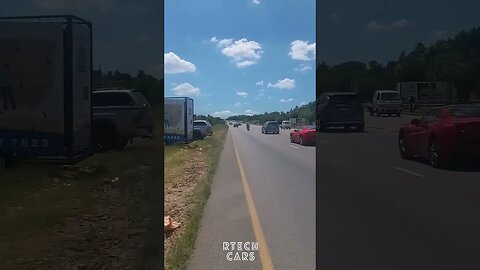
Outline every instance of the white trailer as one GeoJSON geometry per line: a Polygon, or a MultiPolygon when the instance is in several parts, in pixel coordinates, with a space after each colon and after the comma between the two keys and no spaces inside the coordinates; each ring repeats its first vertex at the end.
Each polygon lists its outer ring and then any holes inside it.
{"type": "Polygon", "coordinates": [[[37,16],[33,17],[0,17],[0,157],[9,158],[37,158],[64,161],[72,163],[93,153],[91,92],[92,88],[92,23],[74,16],[37,16]]]}
{"type": "Polygon", "coordinates": [[[414,97],[418,104],[425,105],[439,105],[450,104],[458,102],[457,92],[453,84],[446,82],[398,82],[397,85],[397,91],[399,92],[403,102],[408,103],[410,97],[414,97]]]}
{"type": "Polygon", "coordinates": [[[164,141],[167,143],[182,142],[187,143],[193,141],[194,137],[194,129],[193,125],[194,115],[194,104],[193,99],[186,97],[165,97],[164,104],[164,141]]]}

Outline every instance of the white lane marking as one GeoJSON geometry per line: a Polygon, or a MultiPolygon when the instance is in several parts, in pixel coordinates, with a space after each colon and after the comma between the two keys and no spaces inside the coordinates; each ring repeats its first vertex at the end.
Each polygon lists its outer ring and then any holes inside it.
{"type": "Polygon", "coordinates": [[[330,142],[325,140],[319,139],[319,142],[321,142],[325,144],[330,144],[330,142]]]}
{"type": "Polygon", "coordinates": [[[405,169],[400,167],[396,167],[396,169],[397,169],[404,172],[414,175],[418,177],[419,177],[423,178],[424,176],[424,175],[414,172],[410,170],[405,169]]]}
{"type": "Polygon", "coordinates": [[[293,145],[288,145],[293,148],[297,149],[299,148],[293,145]]]}

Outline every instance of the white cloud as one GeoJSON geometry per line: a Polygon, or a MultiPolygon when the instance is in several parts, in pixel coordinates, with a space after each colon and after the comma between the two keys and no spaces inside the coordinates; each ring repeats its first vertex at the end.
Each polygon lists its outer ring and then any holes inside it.
{"type": "Polygon", "coordinates": [[[243,91],[238,91],[235,93],[239,96],[244,97],[244,98],[248,96],[248,93],[243,91]]]}
{"type": "Polygon", "coordinates": [[[219,117],[224,119],[229,117],[231,116],[238,115],[238,113],[234,113],[228,110],[225,111],[215,112],[212,114],[214,117],[219,117]]]}
{"type": "Polygon", "coordinates": [[[291,45],[291,49],[288,55],[293,59],[296,60],[304,60],[302,61],[314,60],[316,55],[316,43],[308,44],[308,41],[295,40],[289,45],[291,45]]]}
{"type": "Polygon", "coordinates": [[[258,0],[252,0],[253,3],[258,5],[259,3],[260,5],[260,1],[258,0]]]}
{"type": "Polygon", "coordinates": [[[286,78],[282,80],[278,80],[275,84],[269,83],[267,87],[271,87],[281,89],[293,89],[295,86],[295,80],[293,79],[286,78]]]}
{"type": "Polygon", "coordinates": [[[218,41],[216,37],[215,36],[211,38],[210,41],[216,43],[218,41]]]}
{"type": "Polygon", "coordinates": [[[259,113],[253,110],[249,109],[248,108],[245,112],[245,114],[251,116],[252,115],[259,114],[259,113]]]}
{"type": "Polygon", "coordinates": [[[280,99],[280,102],[284,103],[293,101],[294,99],[291,98],[287,99],[282,99],[284,98],[280,99]]]}
{"type": "Polygon", "coordinates": [[[192,72],[196,71],[196,66],[190,62],[187,61],[182,59],[174,53],[170,52],[165,54],[164,55],[165,73],[168,74],[174,74],[181,73],[192,72]]]}
{"type": "Polygon", "coordinates": [[[233,43],[233,39],[223,39],[219,41],[218,42],[217,46],[220,47],[225,47],[229,46],[233,43]]]}
{"type": "Polygon", "coordinates": [[[235,63],[237,67],[241,68],[249,66],[258,63],[259,59],[260,59],[263,52],[262,47],[258,42],[254,41],[249,41],[243,37],[242,39],[235,41],[232,39],[222,39],[217,42],[217,46],[220,47],[223,54],[231,58],[235,63]]]}
{"type": "Polygon", "coordinates": [[[260,97],[264,96],[264,93],[260,93],[259,95],[258,93],[258,97],[260,97]]]}
{"type": "Polygon", "coordinates": [[[403,18],[404,19],[401,19],[392,23],[392,26],[398,28],[404,28],[409,26],[410,24],[410,23],[407,19],[403,18]]]}
{"type": "Polygon", "coordinates": [[[188,83],[185,83],[178,85],[171,90],[178,96],[188,96],[199,95],[201,91],[200,90],[198,87],[195,87],[188,83]]]}
{"type": "Polygon", "coordinates": [[[262,80],[263,81],[259,81],[255,84],[258,86],[263,86],[264,85],[264,81],[262,80]]]}
{"type": "Polygon", "coordinates": [[[301,65],[298,66],[300,67],[296,67],[295,70],[295,71],[304,72],[308,70],[311,70],[312,68],[312,66],[308,65],[301,64],[301,65]]]}
{"type": "Polygon", "coordinates": [[[386,30],[388,27],[386,25],[378,23],[377,21],[373,20],[367,24],[367,29],[371,31],[379,31],[386,30]]]}

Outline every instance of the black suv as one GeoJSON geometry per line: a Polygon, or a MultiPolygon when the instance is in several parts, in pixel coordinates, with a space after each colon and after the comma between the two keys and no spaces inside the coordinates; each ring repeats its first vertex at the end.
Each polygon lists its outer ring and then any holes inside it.
{"type": "Polygon", "coordinates": [[[363,132],[365,124],[363,108],[360,100],[355,93],[347,92],[339,92],[335,93],[322,93],[317,102],[317,127],[321,132],[330,127],[343,127],[346,129],[351,129],[351,127],[355,127],[357,131],[363,132]]]}

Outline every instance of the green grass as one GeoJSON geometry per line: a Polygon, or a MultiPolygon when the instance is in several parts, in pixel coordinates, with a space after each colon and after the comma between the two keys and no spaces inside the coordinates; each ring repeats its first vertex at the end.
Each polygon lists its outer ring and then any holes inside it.
{"type": "MultiPolygon", "coordinates": [[[[128,201],[128,213],[131,227],[143,227],[145,231],[142,236],[142,246],[135,251],[137,253],[131,269],[155,269],[161,258],[163,231],[163,218],[159,213],[163,212],[161,195],[163,188],[163,164],[159,162],[164,149],[161,137],[160,129],[155,129],[154,140],[135,139],[133,145],[129,145],[123,152],[113,152],[98,153],[76,165],[83,167],[93,167],[97,169],[95,173],[85,174],[80,173],[71,178],[65,175],[70,173],[63,170],[61,166],[40,162],[16,162],[15,166],[0,172],[0,251],[0,269],[4,260],[9,266],[17,259],[21,257],[42,259],[42,251],[51,247],[63,245],[60,243],[53,243],[49,237],[55,228],[64,224],[67,217],[73,218],[94,212],[93,206],[95,202],[91,193],[92,189],[98,190],[101,186],[103,179],[119,177],[118,187],[127,193],[134,200],[128,201]],[[26,249],[20,248],[25,238],[35,242],[37,246],[26,249]],[[146,165],[148,169],[143,174],[134,169],[146,165]]],[[[157,107],[154,114],[156,126],[160,126],[163,112],[157,107]]],[[[51,254],[53,258],[63,254],[51,254]]],[[[123,196],[118,200],[124,200],[123,196]]]]}
{"type": "MultiPolygon", "coordinates": [[[[172,251],[165,259],[166,260],[167,270],[181,270],[185,269],[194,250],[194,245],[201,222],[204,207],[210,194],[211,183],[221,154],[228,129],[228,125],[218,125],[214,127],[214,135],[203,140],[194,142],[199,147],[210,145],[213,147],[208,147],[206,155],[209,159],[208,161],[209,167],[206,181],[202,181],[194,190],[194,206],[191,211],[189,219],[185,225],[185,233],[179,238],[172,251]]],[[[178,170],[184,162],[188,160],[189,155],[191,151],[195,151],[197,147],[184,149],[184,147],[176,145],[172,145],[165,148],[165,160],[166,164],[165,169],[166,173],[178,170]]]]}

